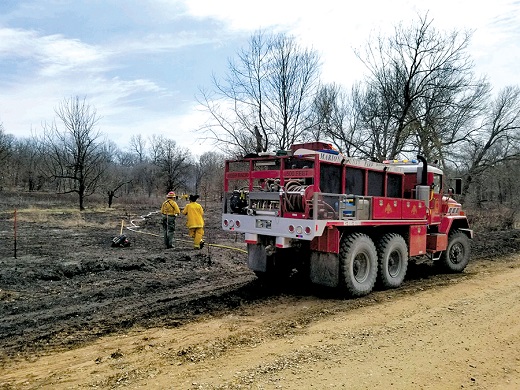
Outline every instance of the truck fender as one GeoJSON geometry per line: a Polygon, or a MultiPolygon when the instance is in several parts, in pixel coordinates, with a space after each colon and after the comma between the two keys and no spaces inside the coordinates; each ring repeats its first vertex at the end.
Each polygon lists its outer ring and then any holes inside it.
{"type": "Polygon", "coordinates": [[[465,216],[447,216],[442,219],[439,228],[439,233],[448,234],[455,229],[463,231],[467,234],[470,239],[473,238],[473,231],[469,228],[469,224],[465,216]]]}

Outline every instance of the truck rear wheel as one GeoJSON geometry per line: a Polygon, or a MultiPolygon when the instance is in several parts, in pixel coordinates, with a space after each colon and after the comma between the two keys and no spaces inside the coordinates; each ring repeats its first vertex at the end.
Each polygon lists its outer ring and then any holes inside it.
{"type": "Polygon", "coordinates": [[[449,236],[447,249],[442,254],[440,260],[442,267],[449,272],[462,272],[468,264],[470,255],[470,244],[468,236],[463,232],[459,230],[454,230],[449,236]]]}
{"type": "Polygon", "coordinates": [[[404,280],[407,271],[408,263],[408,249],[404,238],[398,234],[385,234],[378,242],[377,248],[379,257],[378,282],[385,288],[396,288],[400,286],[404,280]]]}
{"type": "Polygon", "coordinates": [[[340,268],[342,280],[340,285],[344,286],[349,296],[358,297],[366,295],[370,293],[374,287],[377,275],[377,252],[374,244],[370,237],[364,234],[355,233],[346,236],[342,239],[339,256],[340,262],[340,268]]]}

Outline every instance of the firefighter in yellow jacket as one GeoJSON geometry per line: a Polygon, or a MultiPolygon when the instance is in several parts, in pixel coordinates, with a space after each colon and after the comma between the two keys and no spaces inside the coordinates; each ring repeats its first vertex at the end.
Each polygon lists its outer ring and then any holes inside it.
{"type": "Polygon", "coordinates": [[[183,214],[187,216],[187,220],[186,225],[188,228],[190,237],[194,238],[194,249],[201,249],[204,245],[203,237],[204,233],[204,220],[203,216],[204,212],[202,207],[197,201],[200,195],[190,195],[189,198],[190,203],[187,204],[182,211],[183,214]]]}
{"type": "Polygon", "coordinates": [[[164,243],[167,248],[174,248],[173,242],[174,234],[176,226],[176,216],[180,213],[180,209],[178,205],[175,200],[176,196],[175,192],[171,191],[167,195],[167,199],[163,203],[161,207],[162,221],[163,228],[164,232],[164,243]]]}

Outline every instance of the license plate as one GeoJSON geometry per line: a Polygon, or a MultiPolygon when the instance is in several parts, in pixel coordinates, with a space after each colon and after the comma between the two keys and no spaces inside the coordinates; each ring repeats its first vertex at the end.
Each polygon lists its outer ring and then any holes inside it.
{"type": "Polygon", "coordinates": [[[272,222],[271,220],[257,219],[256,220],[256,228],[271,229],[272,222]]]}

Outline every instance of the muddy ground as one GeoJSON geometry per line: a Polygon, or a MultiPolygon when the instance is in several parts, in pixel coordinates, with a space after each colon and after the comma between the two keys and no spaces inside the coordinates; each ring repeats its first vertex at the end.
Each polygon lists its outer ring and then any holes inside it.
{"type": "MultiPolygon", "coordinates": [[[[110,352],[107,358],[101,354],[89,360],[93,365],[127,356],[118,343],[122,335],[137,334],[141,340],[145,340],[144,332],[165,329],[183,333],[183,340],[200,333],[211,335],[211,330],[197,328],[209,318],[224,318],[246,312],[263,312],[265,316],[278,318],[284,325],[244,331],[234,345],[250,348],[256,342],[255,336],[270,340],[310,325],[318,318],[323,318],[319,307],[338,312],[338,305],[348,311],[373,306],[386,292],[374,292],[371,296],[346,302],[329,291],[289,284],[277,289],[265,289],[246,266],[245,247],[241,239],[222,231],[220,227],[220,204],[201,201],[206,207],[206,247],[199,251],[193,250],[181,217],[177,224],[177,247],[173,250],[163,249],[158,210],[159,205],[116,205],[110,209],[104,207],[92,208],[80,214],[72,208],[30,202],[32,207],[17,205],[16,254],[15,258],[13,206],[5,196],[0,204],[0,388],[77,388],[88,382],[88,387],[148,387],[139,376],[118,381],[116,374],[106,372],[107,378],[96,379],[88,374],[79,383],[63,382],[54,375],[37,374],[41,359],[54,359],[71,351],[81,351],[102,341],[113,340],[114,348],[104,346],[110,352]],[[287,306],[318,307],[316,316],[303,316],[300,312],[281,320],[287,306]],[[111,247],[112,238],[120,233],[121,223],[130,243],[129,248],[111,247]],[[12,371],[23,366],[27,370],[22,377],[15,378],[12,371]],[[271,311],[265,314],[266,307],[278,307],[282,312],[271,311]]],[[[477,267],[473,273],[504,263],[508,256],[520,252],[520,231],[476,232],[471,267],[477,267]]],[[[425,263],[411,268],[405,284],[391,294],[405,297],[424,291],[434,292],[468,276],[468,271],[460,275],[441,275],[431,264],[425,263]]],[[[285,382],[255,384],[246,380],[208,381],[205,385],[186,374],[187,384],[177,386],[160,382],[158,388],[292,388],[285,382]]],[[[175,364],[203,361],[212,353],[219,357],[225,353],[216,346],[198,357],[194,344],[190,346],[170,346],[169,352],[175,356],[175,364]]]]}
{"type": "MultiPolygon", "coordinates": [[[[249,294],[244,287],[256,278],[245,266],[244,244],[221,230],[218,215],[219,205],[214,203],[206,207],[206,247],[199,251],[194,250],[181,216],[177,222],[177,244],[175,249],[164,249],[161,228],[161,218],[156,206],[119,207],[85,211],[81,215],[71,208],[40,209],[36,207],[17,209],[16,259],[14,255],[13,213],[4,209],[0,223],[2,242],[0,249],[0,363],[14,356],[24,356],[51,348],[70,348],[95,339],[100,336],[130,328],[135,325],[148,326],[175,326],[185,322],[202,313],[239,304],[249,294]],[[121,233],[121,223],[130,243],[129,247],[112,247],[112,239],[121,233]]],[[[178,201],[181,207],[186,202],[178,201]]]]}

